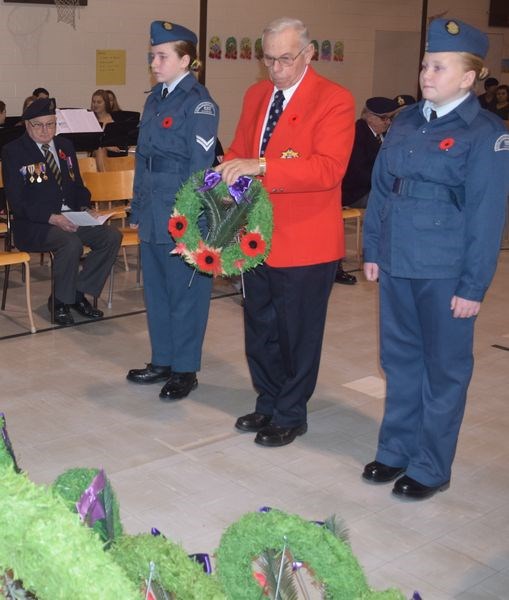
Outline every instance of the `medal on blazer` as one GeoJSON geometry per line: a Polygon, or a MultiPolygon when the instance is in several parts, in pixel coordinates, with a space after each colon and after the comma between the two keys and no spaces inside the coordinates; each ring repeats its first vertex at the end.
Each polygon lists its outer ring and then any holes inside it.
{"type": "Polygon", "coordinates": [[[301,155],[299,153],[290,148],[288,148],[288,149],[282,152],[280,157],[283,159],[288,159],[297,158],[301,155]]]}
{"type": "Polygon", "coordinates": [[[29,165],[28,164],[27,168],[29,175],[29,179],[30,183],[34,183],[35,179],[34,175],[35,171],[35,165],[33,164],[29,165]]]}
{"type": "Polygon", "coordinates": [[[42,178],[44,181],[48,181],[48,177],[46,173],[46,163],[44,162],[42,163],[40,163],[41,168],[41,172],[42,178]]]}

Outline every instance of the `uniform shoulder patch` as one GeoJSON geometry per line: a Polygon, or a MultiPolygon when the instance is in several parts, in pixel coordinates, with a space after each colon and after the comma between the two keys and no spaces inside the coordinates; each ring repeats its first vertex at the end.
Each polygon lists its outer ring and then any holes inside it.
{"type": "Polygon", "coordinates": [[[209,101],[205,101],[200,103],[195,107],[194,114],[200,114],[214,116],[216,115],[216,112],[215,107],[213,103],[209,101]]]}
{"type": "Polygon", "coordinates": [[[508,150],[509,152],[509,134],[502,134],[495,142],[494,146],[494,150],[495,152],[504,150],[508,150]]]}

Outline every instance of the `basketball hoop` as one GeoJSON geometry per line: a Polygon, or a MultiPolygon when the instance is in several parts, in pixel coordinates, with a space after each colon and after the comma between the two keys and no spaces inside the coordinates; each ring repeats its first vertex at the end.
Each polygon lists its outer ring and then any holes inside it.
{"type": "Polygon", "coordinates": [[[63,22],[72,25],[73,28],[76,29],[76,14],[78,10],[79,6],[79,0],[54,0],[57,8],[57,22],[63,22]]]}

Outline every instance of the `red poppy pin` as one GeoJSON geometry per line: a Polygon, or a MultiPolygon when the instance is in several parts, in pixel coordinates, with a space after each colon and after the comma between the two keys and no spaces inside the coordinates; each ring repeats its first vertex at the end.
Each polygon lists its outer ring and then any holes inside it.
{"type": "Polygon", "coordinates": [[[439,148],[442,150],[446,151],[450,149],[455,143],[455,140],[452,138],[444,138],[439,144],[439,148]]]}
{"type": "Polygon", "coordinates": [[[172,126],[173,120],[171,117],[167,117],[163,119],[162,124],[163,128],[169,128],[172,126]]]}
{"type": "Polygon", "coordinates": [[[67,159],[67,157],[65,153],[61,149],[58,151],[58,155],[60,159],[65,160],[67,159]]]}

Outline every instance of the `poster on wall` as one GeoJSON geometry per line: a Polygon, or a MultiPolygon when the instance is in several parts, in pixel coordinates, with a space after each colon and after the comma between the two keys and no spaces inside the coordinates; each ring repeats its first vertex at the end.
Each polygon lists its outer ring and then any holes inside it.
{"type": "Polygon", "coordinates": [[[96,50],[96,85],[100,86],[113,85],[125,85],[126,79],[126,50],[96,50]]]}

